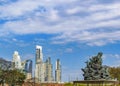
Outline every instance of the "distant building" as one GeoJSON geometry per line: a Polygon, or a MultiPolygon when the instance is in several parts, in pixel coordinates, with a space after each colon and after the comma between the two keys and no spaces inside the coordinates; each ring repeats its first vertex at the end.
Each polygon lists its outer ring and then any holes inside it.
{"type": "Polygon", "coordinates": [[[35,76],[36,82],[40,83],[44,83],[49,82],[49,83],[54,82],[58,81],[56,82],[61,82],[61,67],[60,62],[58,59],[57,61],[56,67],[57,65],[56,69],[55,73],[56,72],[55,74],[57,75],[55,75],[56,77],[56,81],[54,81],[53,74],[53,67],[51,62],[51,58],[49,57],[44,63],[43,60],[42,46],[38,46],[37,44],[36,49],[36,56],[35,60],[36,58],[35,63],[35,76]]]}
{"type": "Polygon", "coordinates": [[[45,64],[43,62],[43,57],[42,50],[42,46],[38,46],[37,44],[36,49],[36,59],[35,57],[36,61],[35,65],[36,63],[35,68],[35,77],[37,80],[37,82],[44,82],[45,80],[45,64]]]}
{"type": "Polygon", "coordinates": [[[56,64],[55,77],[55,81],[57,82],[61,82],[61,68],[60,61],[61,60],[57,59],[56,64]]]}
{"type": "Polygon", "coordinates": [[[46,66],[45,70],[46,68],[45,73],[45,81],[52,82],[53,80],[53,70],[51,62],[51,58],[50,57],[46,60],[45,65],[46,66]]]}
{"type": "Polygon", "coordinates": [[[21,59],[19,54],[16,50],[13,55],[13,60],[12,60],[14,67],[14,68],[19,69],[21,69],[22,68],[21,63],[21,59]]]}
{"type": "Polygon", "coordinates": [[[22,62],[19,54],[18,51],[14,51],[12,63],[12,69],[18,69],[26,75],[26,79],[28,79],[32,78],[32,60],[26,60],[22,62]]]}
{"type": "Polygon", "coordinates": [[[25,71],[27,78],[27,79],[31,79],[32,77],[32,60],[26,60],[25,63],[25,65],[23,69],[25,71]]]}

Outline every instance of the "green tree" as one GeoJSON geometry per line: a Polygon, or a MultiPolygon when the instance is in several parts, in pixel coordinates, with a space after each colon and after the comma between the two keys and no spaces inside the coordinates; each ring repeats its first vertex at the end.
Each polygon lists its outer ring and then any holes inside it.
{"type": "Polygon", "coordinates": [[[5,78],[5,82],[11,86],[20,85],[22,85],[23,84],[25,79],[25,75],[18,70],[10,70],[6,71],[7,78],[6,76],[5,78]]]}
{"type": "Polygon", "coordinates": [[[25,77],[24,73],[22,73],[18,70],[1,70],[0,68],[0,84],[2,84],[6,83],[10,86],[22,85],[23,84],[26,77],[25,77]]]}
{"type": "Polygon", "coordinates": [[[110,75],[112,79],[116,79],[120,81],[120,67],[110,67],[109,70],[110,75]]]}
{"type": "Polygon", "coordinates": [[[0,84],[2,84],[2,86],[4,86],[5,76],[4,77],[4,72],[0,67],[0,84]]]}
{"type": "Polygon", "coordinates": [[[0,84],[2,84],[2,69],[0,67],[0,84]]]}

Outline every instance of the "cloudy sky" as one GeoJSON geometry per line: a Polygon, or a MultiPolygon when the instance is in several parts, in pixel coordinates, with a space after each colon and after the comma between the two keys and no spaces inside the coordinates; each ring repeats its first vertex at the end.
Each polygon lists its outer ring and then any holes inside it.
{"type": "Polygon", "coordinates": [[[85,67],[85,63],[83,63],[91,57],[91,56],[96,55],[99,51],[103,52],[103,65],[115,66],[119,66],[120,64],[120,8],[120,1],[118,0],[0,0],[0,57],[2,57],[8,60],[12,60],[12,56],[14,51],[16,50],[18,51],[20,55],[22,60],[29,59],[35,60],[35,46],[40,44],[43,48],[44,60],[49,57],[51,57],[53,65],[54,65],[57,58],[59,58],[61,62],[62,66],[62,77],[63,81],[75,80],[76,78],[81,79],[83,79],[82,75],[81,68],[85,67]]]}

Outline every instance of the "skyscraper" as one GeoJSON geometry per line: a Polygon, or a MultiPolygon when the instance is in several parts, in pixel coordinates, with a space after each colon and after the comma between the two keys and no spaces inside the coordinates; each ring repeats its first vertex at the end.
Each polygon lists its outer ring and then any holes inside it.
{"type": "Polygon", "coordinates": [[[28,77],[25,78],[30,79],[32,78],[32,60],[26,60],[25,64],[24,68],[25,66],[24,71],[26,72],[26,76],[28,77]]]}
{"type": "Polygon", "coordinates": [[[21,69],[22,68],[21,63],[21,61],[19,53],[16,51],[14,51],[13,58],[12,63],[13,61],[14,67],[14,68],[19,69],[21,69]]]}
{"type": "Polygon", "coordinates": [[[57,59],[56,64],[55,77],[55,81],[57,82],[61,82],[61,68],[60,61],[61,60],[57,59]]]}
{"type": "Polygon", "coordinates": [[[45,73],[43,60],[42,47],[43,46],[38,46],[37,44],[36,49],[36,63],[35,74],[35,78],[36,78],[38,82],[44,82],[45,78],[45,73]]]}
{"type": "Polygon", "coordinates": [[[51,58],[50,57],[46,60],[45,64],[46,66],[45,70],[46,68],[45,73],[45,81],[49,82],[53,81],[53,70],[51,62],[51,58]]]}
{"type": "MultiPolygon", "coordinates": [[[[37,44],[36,49],[36,53],[35,68],[35,76],[36,82],[41,83],[49,82],[53,82],[54,81],[53,74],[53,67],[51,62],[51,58],[49,57],[44,63],[43,60],[42,46],[38,46],[37,44]]],[[[59,59],[58,59],[56,63],[55,78],[56,82],[61,82],[61,67],[59,59]]]]}

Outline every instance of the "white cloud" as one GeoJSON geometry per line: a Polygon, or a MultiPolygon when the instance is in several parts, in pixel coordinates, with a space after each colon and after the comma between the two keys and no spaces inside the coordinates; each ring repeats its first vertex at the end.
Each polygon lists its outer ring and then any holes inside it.
{"type": "Polygon", "coordinates": [[[64,51],[68,53],[74,52],[73,51],[73,49],[72,48],[68,48],[64,51]]]}
{"type": "Polygon", "coordinates": [[[69,14],[74,14],[79,12],[80,11],[84,12],[85,10],[84,9],[86,8],[80,7],[73,7],[75,8],[68,9],[66,12],[69,14]]]}
{"type": "Polygon", "coordinates": [[[93,45],[99,46],[106,45],[104,44],[110,43],[114,43],[116,41],[120,40],[119,35],[120,37],[120,31],[110,32],[92,32],[82,31],[84,32],[74,33],[68,33],[70,34],[67,33],[61,36],[59,36],[53,39],[54,40],[55,40],[59,41],[59,39],[61,43],[61,39],[63,44],[63,40],[65,42],[70,42],[77,41],[81,43],[86,43],[88,45],[95,46],[93,45]]]}
{"type": "Polygon", "coordinates": [[[16,42],[18,40],[15,38],[13,38],[12,41],[16,42]]]}
{"type": "Polygon", "coordinates": [[[40,6],[50,7],[48,8],[54,7],[54,6],[59,4],[66,3],[74,2],[76,0],[69,0],[69,2],[67,1],[62,0],[56,1],[58,0],[51,0],[53,1],[49,0],[33,0],[35,1],[31,0],[18,0],[18,1],[11,3],[0,6],[0,12],[1,10],[0,14],[0,18],[3,18],[1,17],[5,18],[9,17],[7,18],[17,18],[15,17],[30,15],[28,14],[35,11],[33,10],[39,9],[40,6]]]}
{"type": "Polygon", "coordinates": [[[51,10],[50,15],[50,20],[58,20],[59,18],[57,10],[51,10]]]}
{"type": "MultiPolygon", "coordinates": [[[[119,25],[120,19],[120,2],[118,1],[117,1],[113,3],[106,3],[102,4],[97,0],[84,1],[72,0],[67,1],[63,0],[58,0],[60,1],[55,0],[51,1],[52,0],[34,0],[36,1],[30,0],[19,0],[13,3],[2,5],[0,7],[0,19],[3,20],[9,20],[4,23],[0,25],[2,29],[1,31],[0,29],[0,33],[12,33],[20,35],[21,34],[32,34],[36,33],[53,34],[57,34],[57,36],[53,38],[52,39],[52,43],[56,44],[72,42],[86,43],[88,45],[92,46],[97,45],[95,46],[100,46],[104,45],[108,43],[115,43],[120,40],[119,36],[120,32],[120,23],[119,25]],[[41,10],[40,6],[41,7],[43,8],[41,10]]],[[[0,37],[4,35],[5,34],[1,34],[0,37]]]]}
{"type": "Polygon", "coordinates": [[[104,57],[102,58],[108,59],[109,58],[120,59],[120,54],[106,54],[102,56],[104,57]]]}
{"type": "Polygon", "coordinates": [[[29,46],[31,43],[27,41],[26,43],[26,41],[15,38],[12,36],[8,37],[1,37],[0,41],[4,42],[2,45],[6,47],[10,47],[12,45],[16,45],[20,47],[22,47],[29,46]],[[7,42],[9,44],[7,45],[6,45],[7,42]],[[5,44],[4,44],[4,43],[5,43],[5,44]]]}
{"type": "Polygon", "coordinates": [[[116,66],[120,66],[120,54],[104,54],[102,58],[103,58],[103,64],[106,65],[116,67],[116,66]]]}

